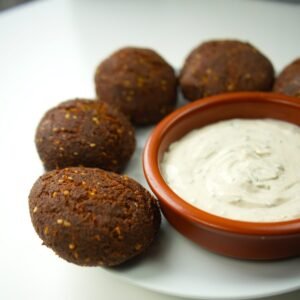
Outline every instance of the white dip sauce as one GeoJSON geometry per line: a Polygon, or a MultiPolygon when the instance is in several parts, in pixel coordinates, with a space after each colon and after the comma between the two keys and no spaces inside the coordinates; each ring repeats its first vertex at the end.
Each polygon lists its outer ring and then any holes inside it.
{"type": "Polygon", "coordinates": [[[172,143],[163,157],[160,167],[165,180],[172,190],[187,202],[209,213],[232,219],[259,222],[270,222],[290,220],[300,217],[300,127],[286,122],[269,119],[233,119],[212,124],[192,131],[176,142],[172,143]]]}

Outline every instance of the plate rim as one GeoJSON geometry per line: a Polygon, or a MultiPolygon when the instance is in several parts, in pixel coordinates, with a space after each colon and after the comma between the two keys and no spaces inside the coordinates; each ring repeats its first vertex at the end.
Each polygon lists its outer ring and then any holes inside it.
{"type": "Polygon", "coordinates": [[[245,295],[227,296],[222,297],[210,295],[209,296],[204,294],[203,295],[195,294],[180,293],[169,291],[152,286],[141,282],[125,276],[121,273],[116,270],[104,268],[105,272],[106,272],[117,278],[122,281],[138,287],[143,288],[150,291],[169,296],[179,297],[183,297],[188,299],[209,300],[239,300],[256,299],[275,296],[277,295],[281,295],[300,290],[300,281],[297,286],[293,286],[279,289],[268,292],[262,293],[254,293],[245,295]]]}

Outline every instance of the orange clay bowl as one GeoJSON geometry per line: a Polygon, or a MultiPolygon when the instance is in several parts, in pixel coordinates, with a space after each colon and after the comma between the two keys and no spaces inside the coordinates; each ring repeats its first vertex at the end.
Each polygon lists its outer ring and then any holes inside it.
{"type": "MultiPolygon", "coordinates": [[[[205,248],[223,255],[244,259],[265,260],[278,259],[300,255],[300,219],[281,222],[266,223],[237,221],[221,217],[208,213],[189,204],[173,192],[164,180],[160,172],[159,164],[164,153],[170,144],[179,139],[191,130],[222,120],[237,118],[271,118],[281,120],[300,125],[300,99],[272,93],[249,92],[218,95],[193,102],[175,111],[162,120],[153,131],[145,146],[143,157],[143,167],[146,178],[152,190],[159,200],[163,212],[166,218],[172,226],[185,236],[205,248]]],[[[226,136],[223,141],[226,143],[226,136]]]]}

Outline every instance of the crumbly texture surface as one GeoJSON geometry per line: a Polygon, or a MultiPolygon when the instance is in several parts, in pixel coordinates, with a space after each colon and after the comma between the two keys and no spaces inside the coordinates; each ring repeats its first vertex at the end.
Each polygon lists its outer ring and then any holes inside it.
{"type": "Polygon", "coordinates": [[[277,92],[291,96],[298,97],[300,98],[300,58],[298,58],[283,69],[281,73],[279,75],[275,82],[273,90],[277,92]]]}
{"type": "Polygon", "coordinates": [[[254,47],[250,44],[234,40],[219,40],[206,42],[197,47],[190,53],[185,62],[180,74],[180,86],[185,98],[191,101],[204,97],[226,92],[249,91],[267,91],[272,89],[274,78],[274,70],[270,61],[254,47]]]}
{"type": "Polygon", "coordinates": [[[80,99],[66,101],[51,109],[45,114],[37,128],[35,140],[38,152],[46,170],[49,170],[71,166],[77,166],[96,167],[115,172],[120,172],[129,160],[135,149],[135,140],[134,129],[126,117],[115,108],[101,101],[97,101],[80,99]]]}
{"type": "Polygon", "coordinates": [[[97,96],[102,100],[114,104],[129,117],[134,124],[139,125],[144,125],[156,123],[173,110],[176,104],[177,92],[177,83],[175,73],[172,67],[160,56],[154,50],[140,48],[129,47],[118,50],[106,59],[98,66],[95,76],[95,83],[97,96]]]}
{"type": "Polygon", "coordinates": [[[50,247],[61,257],[68,261],[78,265],[93,266],[116,266],[142,253],[154,240],[159,230],[161,219],[159,208],[156,199],[138,183],[127,177],[97,169],[77,167],[50,171],[39,178],[32,187],[29,197],[30,214],[34,228],[46,246],[50,247]]]}

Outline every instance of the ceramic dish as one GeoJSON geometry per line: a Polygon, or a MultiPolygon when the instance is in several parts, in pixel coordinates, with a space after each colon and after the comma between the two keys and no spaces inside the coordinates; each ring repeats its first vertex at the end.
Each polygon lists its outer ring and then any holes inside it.
{"type": "MultiPolygon", "coordinates": [[[[280,294],[300,288],[300,258],[287,259],[276,261],[255,261],[232,259],[206,250],[177,232],[164,218],[158,239],[144,256],[117,268],[104,269],[114,276],[129,283],[154,291],[184,298],[221,300],[222,299],[234,300],[259,298],[271,295],[280,294]]],[[[137,129],[137,149],[125,172],[148,188],[147,183],[143,174],[141,156],[145,143],[153,128],[137,129]]]]}
{"type": "Polygon", "coordinates": [[[189,204],[173,192],[164,181],[159,171],[159,163],[163,154],[171,143],[177,140],[193,129],[222,120],[236,118],[272,118],[286,121],[300,125],[300,103],[299,99],[271,93],[245,93],[224,94],[196,101],[177,110],[161,121],[152,133],[145,147],[143,165],[146,178],[153,192],[159,199],[163,213],[169,222],[182,234],[200,245],[210,250],[225,255],[245,259],[277,259],[300,255],[300,219],[282,222],[263,223],[238,221],[224,218],[205,212],[189,204]]]}

